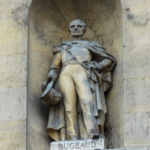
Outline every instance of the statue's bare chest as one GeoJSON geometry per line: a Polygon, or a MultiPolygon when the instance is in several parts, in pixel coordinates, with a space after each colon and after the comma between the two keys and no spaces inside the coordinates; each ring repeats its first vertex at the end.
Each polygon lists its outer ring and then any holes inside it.
{"type": "Polygon", "coordinates": [[[63,62],[69,59],[73,59],[75,57],[79,62],[90,61],[91,61],[92,56],[91,55],[90,51],[85,47],[80,44],[71,44],[69,45],[64,45],[61,52],[62,56],[62,62],[63,62]]]}

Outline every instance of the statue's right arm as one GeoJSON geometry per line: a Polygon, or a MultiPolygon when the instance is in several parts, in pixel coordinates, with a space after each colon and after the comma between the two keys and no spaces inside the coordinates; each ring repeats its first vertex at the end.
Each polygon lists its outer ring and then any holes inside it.
{"type": "Polygon", "coordinates": [[[49,70],[47,78],[47,83],[49,83],[51,81],[55,82],[58,76],[61,69],[61,57],[60,48],[59,47],[55,47],[53,55],[54,55],[53,58],[52,63],[49,70]]]}

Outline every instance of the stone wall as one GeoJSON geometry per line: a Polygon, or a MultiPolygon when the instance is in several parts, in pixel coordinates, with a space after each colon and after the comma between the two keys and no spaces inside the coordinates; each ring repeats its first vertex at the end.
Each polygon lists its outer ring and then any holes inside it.
{"type": "Polygon", "coordinates": [[[28,40],[27,36],[28,30],[28,11],[30,4],[30,0],[25,0],[27,1],[21,0],[0,0],[0,58],[0,150],[26,150],[26,121],[27,117],[26,113],[27,89],[27,54],[28,40]]]}
{"type": "Polygon", "coordinates": [[[150,42],[149,43],[150,29],[150,9],[149,0],[122,0],[123,10],[123,46],[124,80],[124,147],[135,146],[149,146],[150,144],[150,91],[149,93],[150,87],[150,50],[149,46],[150,42]]]}

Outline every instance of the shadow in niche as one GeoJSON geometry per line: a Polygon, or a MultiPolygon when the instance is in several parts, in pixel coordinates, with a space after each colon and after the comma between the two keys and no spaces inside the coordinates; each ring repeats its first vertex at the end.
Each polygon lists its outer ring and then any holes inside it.
{"type": "Polygon", "coordinates": [[[60,43],[62,41],[69,40],[70,38],[68,31],[68,23],[74,19],[82,19],[86,23],[87,27],[87,31],[83,39],[90,40],[94,40],[99,42],[102,46],[106,48],[108,52],[112,54],[116,58],[117,62],[117,66],[113,74],[113,88],[106,94],[108,110],[106,124],[106,132],[111,131],[111,133],[106,135],[108,140],[108,144],[109,148],[117,148],[121,147],[121,141],[120,136],[123,131],[121,127],[122,117],[122,111],[121,107],[122,97],[122,49],[122,11],[121,7],[120,0],[33,0],[30,7],[29,16],[29,36],[28,69],[28,110],[27,139],[27,146],[28,150],[36,149],[37,150],[42,150],[40,149],[48,150],[50,140],[46,132],[46,127],[48,119],[48,112],[49,106],[38,99],[41,93],[41,86],[42,82],[46,79],[47,73],[52,60],[53,54],[53,45],[60,43]]]}

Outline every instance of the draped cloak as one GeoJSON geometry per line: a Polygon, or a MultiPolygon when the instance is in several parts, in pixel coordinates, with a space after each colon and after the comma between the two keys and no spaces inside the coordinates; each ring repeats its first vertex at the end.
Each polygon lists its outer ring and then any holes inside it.
{"type": "MultiPolygon", "coordinates": [[[[94,88],[93,97],[94,111],[94,115],[96,119],[98,127],[103,126],[104,126],[104,116],[107,111],[106,105],[104,92],[105,92],[112,86],[112,82],[111,73],[115,65],[115,59],[112,55],[108,54],[104,48],[97,43],[99,42],[91,41],[76,41],[76,43],[83,46],[88,49],[91,52],[92,56],[92,61],[99,63],[103,60],[106,59],[110,59],[112,63],[111,64],[110,66],[102,70],[94,69],[92,69],[89,73],[91,88],[94,88]]],[[[49,114],[49,118],[47,127],[47,131],[50,137],[56,141],[62,140],[61,138],[60,140],[60,134],[64,134],[63,136],[64,138],[63,140],[65,140],[65,135],[66,130],[65,126],[65,113],[63,101],[62,99],[56,106],[50,106],[49,114]]],[[[78,111],[77,109],[78,115],[78,124],[82,131],[83,132],[79,134],[87,134],[85,130],[85,126],[82,114],[82,110],[80,106],[78,106],[78,111]]],[[[67,42],[64,42],[54,48],[54,56],[56,53],[60,53],[64,45],[69,45],[73,43],[75,41],[71,41],[67,42]]],[[[60,72],[61,74],[62,67],[60,68],[56,68],[58,70],[59,70],[57,81],[55,83],[54,88],[58,91],[57,87],[59,76],[60,72]]],[[[50,70],[51,69],[55,69],[56,66],[51,66],[50,70]]],[[[99,128],[98,130],[100,133],[99,128]]]]}

